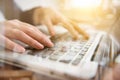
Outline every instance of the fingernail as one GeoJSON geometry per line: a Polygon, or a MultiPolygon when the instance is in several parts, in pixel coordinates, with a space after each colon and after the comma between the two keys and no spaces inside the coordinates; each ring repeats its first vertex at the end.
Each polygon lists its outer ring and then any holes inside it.
{"type": "Polygon", "coordinates": [[[37,48],[38,49],[43,49],[45,47],[41,44],[37,43],[35,44],[37,48]]]}
{"type": "Polygon", "coordinates": [[[55,32],[51,31],[53,32],[50,32],[51,36],[55,36],[55,32]]]}
{"type": "Polygon", "coordinates": [[[24,48],[20,46],[15,46],[13,50],[13,51],[23,53],[21,52],[25,52],[25,48],[24,48]]]}
{"type": "Polygon", "coordinates": [[[47,42],[49,46],[49,47],[53,47],[54,45],[48,37],[47,42]]]}

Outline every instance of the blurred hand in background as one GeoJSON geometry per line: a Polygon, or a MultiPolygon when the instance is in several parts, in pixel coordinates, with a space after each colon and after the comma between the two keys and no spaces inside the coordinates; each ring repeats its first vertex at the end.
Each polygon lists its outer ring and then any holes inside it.
{"type": "MultiPolygon", "coordinates": [[[[46,25],[48,29],[51,36],[54,36],[55,35],[55,31],[53,26],[59,24],[60,24],[69,31],[74,39],[78,39],[79,38],[79,34],[82,34],[85,39],[88,39],[88,34],[84,31],[73,21],[69,19],[61,13],[55,10],[50,8],[45,8],[40,7],[36,8],[32,9],[34,10],[28,11],[28,13],[32,13],[32,20],[33,18],[32,24],[37,25],[41,25],[39,24],[46,25]]],[[[27,12],[26,15],[28,15],[27,12]]],[[[25,17],[25,14],[24,15],[25,17]]]]}

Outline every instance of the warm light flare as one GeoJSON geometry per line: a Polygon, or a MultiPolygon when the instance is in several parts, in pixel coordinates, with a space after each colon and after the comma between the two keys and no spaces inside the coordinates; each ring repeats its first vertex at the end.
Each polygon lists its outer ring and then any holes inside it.
{"type": "Polygon", "coordinates": [[[77,7],[78,9],[78,7],[82,8],[95,7],[99,6],[101,2],[101,0],[72,0],[71,3],[71,4],[73,7],[77,7]]]}

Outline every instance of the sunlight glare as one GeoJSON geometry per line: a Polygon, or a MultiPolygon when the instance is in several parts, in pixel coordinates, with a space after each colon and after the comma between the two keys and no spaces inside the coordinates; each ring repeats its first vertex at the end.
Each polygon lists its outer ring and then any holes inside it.
{"type": "Polygon", "coordinates": [[[101,1],[102,0],[72,0],[71,3],[73,7],[80,7],[85,8],[92,7],[96,7],[100,5],[101,1]]]}

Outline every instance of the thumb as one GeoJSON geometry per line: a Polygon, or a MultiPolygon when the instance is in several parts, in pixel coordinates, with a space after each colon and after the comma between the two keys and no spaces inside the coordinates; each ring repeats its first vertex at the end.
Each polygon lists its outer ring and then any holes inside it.
{"type": "Polygon", "coordinates": [[[50,19],[45,19],[44,23],[42,24],[46,25],[51,36],[54,36],[55,35],[55,31],[53,27],[53,25],[50,19]]]}

